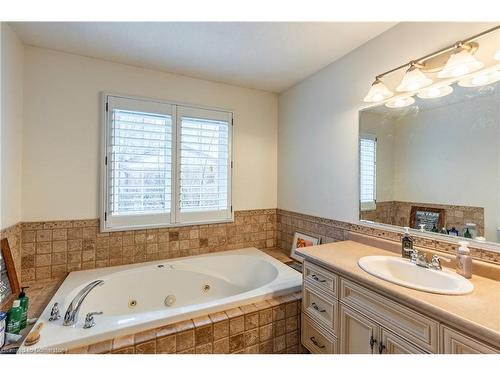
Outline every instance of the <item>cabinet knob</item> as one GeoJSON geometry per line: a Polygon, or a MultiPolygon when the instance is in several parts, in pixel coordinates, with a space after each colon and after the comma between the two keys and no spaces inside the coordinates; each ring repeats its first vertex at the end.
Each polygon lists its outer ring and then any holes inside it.
{"type": "Polygon", "coordinates": [[[321,309],[314,301],[312,304],[311,302],[311,306],[317,311],[321,313],[325,312],[326,311],[325,309],[321,309]]]}
{"type": "Polygon", "coordinates": [[[381,341],[379,344],[379,354],[382,354],[383,352],[386,348],[386,347],[381,341]]]}
{"type": "Polygon", "coordinates": [[[318,343],[314,336],[310,337],[311,342],[316,346],[321,349],[325,348],[325,345],[322,345],[318,343]]]}
{"type": "Polygon", "coordinates": [[[325,279],[321,279],[317,276],[314,274],[310,276],[316,281],[321,282],[322,282],[322,283],[327,281],[325,279]]]}
{"type": "Polygon", "coordinates": [[[369,343],[370,346],[372,351],[373,351],[374,346],[377,342],[377,341],[373,336],[373,334],[370,338],[369,343]]]}

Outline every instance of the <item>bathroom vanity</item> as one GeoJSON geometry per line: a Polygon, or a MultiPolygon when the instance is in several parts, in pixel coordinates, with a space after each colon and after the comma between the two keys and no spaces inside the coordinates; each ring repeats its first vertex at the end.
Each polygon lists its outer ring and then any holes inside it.
{"type": "Polygon", "coordinates": [[[394,284],[371,275],[359,267],[358,260],[363,257],[373,255],[399,256],[397,254],[351,240],[300,249],[299,253],[304,257],[302,313],[302,344],[312,353],[337,354],[380,354],[441,353],[445,354],[500,353],[500,282],[476,275],[471,280],[475,290],[463,295],[447,295],[424,292],[394,284]]]}

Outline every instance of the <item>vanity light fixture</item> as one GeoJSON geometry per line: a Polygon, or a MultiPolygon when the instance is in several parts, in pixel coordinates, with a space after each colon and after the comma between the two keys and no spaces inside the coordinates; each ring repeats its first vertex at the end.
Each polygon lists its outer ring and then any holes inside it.
{"type": "Polygon", "coordinates": [[[451,78],[458,77],[474,72],[484,67],[484,63],[475,59],[473,55],[466,49],[465,49],[457,53],[452,54],[446,63],[445,67],[438,73],[438,78],[451,78]]]}
{"type": "Polygon", "coordinates": [[[386,103],[385,105],[390,108],[401,108],[409,106],[415,103],[415,99],[411,96],[408,96],[404,97],[399,97],[386,103]]]}
{"type": "Polygon", "coordinates": [[[409,68],[406,72],[400,84],[397,86],[396,91],[401,92],[409,92],[418,90],[422,88],[430,85],[433,81],[424,74],[419,68],[423,66],[412,61],[409,68]]]}
{"type": "Polygon", "coordinates": [[[443,97],[448,95],[452,93],[453,89],[450,85],[446,84],[442,84],[444,85],[434,85],[430,87],[424,89],[420,91],[417,95],[419,98],[424,99],[430,99],[443,97]]]}
{"type": "Polygon", "coordinates": [[[476,87],[491,84],[500,80],[500,71],[495,67],[494,69],[490,69],[481,71],[476,74],[459,81],[457,85],[464,87],[476,87]]]}
{"type": "Polygon", "coordinates": [[[393,96],[395,94],[390,90],[389,90],[381,80],[377,77],[373,83],[368,93],[364,99],[365,102],[379,102],[389,98],[393,96]]]}
{"type": "MultiPolygon", "coordinates": [[[[450,82],[444,83],[440,86],[429,87],[428,90],[421,90],[432,84],[433,80],[425,74],[432,73],[437,73],[437,78],[443,79],[450,78],[455,81],[460,79],[460,77],[476,72],[484,67],[484,63],[473,56],[479,47],[477,40],[486,35],[496,31],[500,30],[500,25],[498,25],[454,44],[384,72],[376,76],[376,78],[364,100],[366,102],[375,103],[385,101],[394,96],[393,91],[382,82],[382,78],[390,74],[405,68],[406,72],[395,91],[400,92],[407,92],[413,95],[419,90],[418,96],[422,98],[434,98],[447,95],[454,90],[449,86],[450,82]]],[[[397,96],[389,101],[388,106],[392,108],[400,108],[405,103],[412,104],[409,96],[403,96],[401,101],[397,96]]],[[[500,49],[494,54],[494,59],[500,60],[500,49]]],[[[476,78],[481,81],[484,78],[476,78]]]]}

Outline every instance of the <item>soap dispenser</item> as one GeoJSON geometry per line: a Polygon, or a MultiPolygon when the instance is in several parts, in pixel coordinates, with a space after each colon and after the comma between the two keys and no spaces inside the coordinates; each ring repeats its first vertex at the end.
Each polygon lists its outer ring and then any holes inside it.
{"type": "Polygon", "coordinates": [[[459,246],[456,259],[456,272],[460,275],[466,278],[472,278],[472,259],[470,255],[470,249],[467,247],[469,243],[465,241],[459,241],[459,246]]]}
{"type": "Polygon", "coordinates": [[[402,257],[405,258],[410,259],[411,257],[413,246],[413,240],[410,236],[409,229],[409,227],[404,227],[405,231],[402,238],[402,257]]]}

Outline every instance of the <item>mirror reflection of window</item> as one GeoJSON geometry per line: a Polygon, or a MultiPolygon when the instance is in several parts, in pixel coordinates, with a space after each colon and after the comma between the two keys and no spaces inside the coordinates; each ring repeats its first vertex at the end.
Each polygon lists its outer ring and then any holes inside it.
{"type": "Polygon", "coordinates": [[[375,210],[376,206],[376,151],[377,139],[374,135],[368,134],[362,134],[360,138],[360,195],[361,209],[362,211],[375,210]]]}

